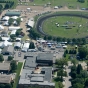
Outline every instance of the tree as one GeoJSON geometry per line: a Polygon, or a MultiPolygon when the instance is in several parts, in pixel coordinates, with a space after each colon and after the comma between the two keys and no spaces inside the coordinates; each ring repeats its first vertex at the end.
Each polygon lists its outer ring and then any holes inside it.
{"type": "Polygon", "coordinates": [[[62,81],[63,81],[63,76],[67,76],[67,73],[62,69],[61,69],[57,72],[57,76],[60,76],[62,81]]]}
{"type": "Polygon", "coordinates": [[[88,77],[85,82],[85,88],[88,87],[88,77]]]}
{"type": "Polygon", "coordinates": [[[35,49],[35,46],[33,42],[30,42],[29,49],[35,49]]]}
{"type": "Polygon", "coordinates": [[[77,74],[80,74],[82,70],[82,68],[81,64],[78,64],[77,69],[77,74]]]}
{"type": "Polygon", "coordinates": [[[84,3],[86,1],[84,0],[76,0],[79,2],[84,3]]]}
{"type": "Polygon", "coordinates": [[[83,79],[84,77],[84,81],[85,83],[85,79],[88,78],[88,76],[87,71],[83,70],[83,72],[82,70],[80,74],[83,79]]]}
{"type": "Polygon", "coordinates": [[[67,60],[62,58],[63,59],[57,60],[56,59],[56,63],[58,66],[59,67],[63,68],[64,65],[68,65],[67,60]]]}
{"type": "Polygon", "coordinates": [[[14,21],[13,18],[11,18],[8,20],[8,24],[11,25],[12,25],[13,21],[14,21]]]}
{"type": "Polygon", "coordinates": [[[44,40],[47,40],[47,36],[44,36],[44,40]]]}
{"type": "Polygon", "coordinates": [[[16,19],[17,25],[20,25],[21,21],[21,18],[18,18],[16,19]]]}
{"type": "Polygon", "coordinates": [[[83,84],[79,83],[75,83],[77,84],[74,84],[72,88],[84,88],[83,84]]]}
{"type": "MultiPolygon", "coordinates": [[[[72,86],[77,83],[81,83],[83,86],[84,82],[81,78],[77,78],[71,81],[72,85],[72,86]]],[[[79,88],[80,88],[80,87],[79,86],[79,88]]]]}
{"type": "Polygon", "coordinates": [[[17,70],[17,65],[16,61],[12,60],[14,61],[11,61],[10,65],[11,67],[11,72],[15,72],[16,68],[17,70]]]}
{"type": "Polygon", "coordinates": [[[7,3],[6,3],[4,8],[7,9],[11,8],[9,7],[11,6],[7,3]]]}
{"type": "Polygon", "coordinates": [[[79,55],[81,59],[87,58],[86,57],[88,53],[88,51],[86,47],[80,47],[82,48],[78,48],[79,55]]]}
{"type": "Polygon", "coordinates": [[[1,53],[0,56],[0,62],[4,61],[3,55],[1,53]]]}
{"type": "Polygon", "coordinates": [[[0,4],[0,13],[3,8],[2,4],[0,4]]]}
{"type": "Polygon", "coordinates": [[[71,59],[71,63],[74,65],[76,65],[78,63],[77,59],[73,58],[75,59],[71,59]]]}
{"type": "Polygon", "coordinates": [[[11,84],[6,84],[4,88],[12,88],[11,84]]]}
{"type": "Polygon", "coordinates": [[[14,60],[13,59],[13,57],[12,56],[8,56],[8,61],[14,60]]]}
{"type": "Polygon", "coordinates": [[[4,84],[0,84],[0,88],[4,88],[6,86],[4,84]]]}
{"type": "Polygon", "coordinates": [[[48,40],[52,40],[52,36],[48,36],[48,40]]]}
{"type": "Polygon", "coordinates": [[[71,72],[71,76],[74,80],[75,79],[77,74],[76,75],[76,71],[73,71],[71,72]]]}
{"type": "Polygon", "coordinates": [[[2,37],[0,37],[0,41],[2,41],[2,37]]]}
{"type": "Polygon", "coordinates": [[[58,84],[58,88],[63,88],[65,86],[62,84],[63,83],[59,81],[58,84]]]}
{"type": "Polygon", "coordinates": [[[13,41],[15,39],[16,35],[12,34],[11,36],[10,34],[10,37],[13,41]]]}

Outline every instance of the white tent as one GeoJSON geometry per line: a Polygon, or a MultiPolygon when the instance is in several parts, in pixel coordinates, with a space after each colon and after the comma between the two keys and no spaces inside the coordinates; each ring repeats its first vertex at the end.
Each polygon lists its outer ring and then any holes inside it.
{"type": "Polygon", "coordinates": [[[17,30],[12,30],[11,33],[11,35],[16,33],[17,30]]]}
{"type": "Polygon", "coordinates": [[[34,25],[34,21],[29,20],[28,22],[28,26],[32,27],[32,29],[34,25]]]}
{"type": "Polygon", "coordinates": [[[7,41],[4,41],[3,43],[3,47],[7,46],[12,45],[12,43],[7,41]]]}
{"type": "Polygon", "coordinates": [[[5,18],[4,16],[2,20],[4,20],[8,21],[9,20],[9,16],[5,16],[5,18]]]}
{"type": "Polygon", "coordinates": [[[0,26],[0,30],[3,30],[4,28],[1,24],[0,26]]]}
{"type": "Polygon", "coordinates": [[[9,26],[9,24],[8,21],[4,22],[3,26],[4,25],[5,26],[9,26]]]}
{"type": "Polygon", "coordinates": [[[29,43],[24,43],[22,50],[23,52],[27,52],[27,51],[29,47],[29,43]]]}
{"type": "Polygon", "coordinates": [[[55,6],[54,9],[58,9],[58,6],[55,6]]]}
{"type": "Polygon", "coordinates": [[[19,18],[17,16],[12,16],[11,18],[15,19],[19,18]]]}
{"type": "Polygon", "coordinates": [[[6,41],[10,40],[10,37],[2,37],[3,42],[4,41],[6,41]]]}
{"type": "Polygon", "coordinates": [[[20,29],[20,27],[17,27],[11,26],[7,29],[10,31],[20,29]]]}
{"type": "Polygon", "coordinates": [[[17,22],[15,21],[12,23],[15,25],[17,25],[17,22]]]}
{"type": "Polygon", "coordinates": [[[31,9],[32,8],[28,8],[26,9],[30,11],[31,9]]]}

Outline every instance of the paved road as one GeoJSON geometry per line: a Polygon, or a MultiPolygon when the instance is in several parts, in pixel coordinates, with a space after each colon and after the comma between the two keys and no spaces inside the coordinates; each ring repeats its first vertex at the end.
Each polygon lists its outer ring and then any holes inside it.
{"type": "Polygon", "coordinates": [[[67,73],[67,77],[65,79],[65,84],[64,88],[70,88],[71,86],[70,78],[71,80],[71,78],[69,74],[71,70],[70,67],[71,66],[72,66],[71,62],[68,62],[68,65],[66,69],[67,73]]]}

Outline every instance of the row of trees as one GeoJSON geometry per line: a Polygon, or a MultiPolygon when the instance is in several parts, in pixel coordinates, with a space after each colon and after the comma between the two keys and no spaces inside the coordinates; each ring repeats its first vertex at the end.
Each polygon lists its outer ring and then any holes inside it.
{"type": "Polygon", "coordinates": [[[40,34],[36,32],[32,29],[28,32],[30,32],[29,35],[30,37],[36,40],[36,38],[40,38],[40,34]]]}
{"type": "Polygon", "coordinates": [[[10,84],[0,84],[0,88],[12,88],[12,85],[10,84]]]}
{"type": "Polygon", "coordinates": [[[83,59],[88,59],[88,49],[85,47],[82,47],[78,48],[78,56],[81,58],[79,59],[85,60],[83,59]]]}
{"type": "Polygon", "coordinates": [[[67,38],[63,37],[65,38],[58,37],[46,36],[44,36],[44,39],[47,40],[51,40],[59,42],[67,42],[68,44],[72,43],[73,44],[79,44],[77,45],[82,44],[86,44],[86,38],[72,38],[74,39],[67,38]]]}
{"type": "Polygon", "coordinates": [[[71,82],[72,86],[72,88],[81,88],[88,87],[88,76],[87,71],[83,70],[82,66],[81,65],[81,64],[76,65],[78,66],[74,65],[72,66],[71,69],[71,73],[70,73],[72,78],[71,82]]]}
{"type": "Polygon", "coordinates": [[[64,70],[64,66],[68,65],[67,62],[67,60],[63,58],[59,60],[56,60],[56,64],[58,69],[57,76],[56,80],[57,79],[61,79],[59,80],[63,81],[63,76],[67,76],[67,72],[65,71],[64,70]]]}
{"type": "Polygon", "coordinates": [[[84,3],[86,1],[84,0],[76,0],[79,2],[84,3]]]}

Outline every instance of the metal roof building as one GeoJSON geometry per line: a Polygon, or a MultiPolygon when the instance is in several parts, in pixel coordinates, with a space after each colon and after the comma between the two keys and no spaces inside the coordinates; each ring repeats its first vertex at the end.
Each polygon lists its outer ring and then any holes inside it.
{"type": "Polygon", "coordinates": [[[5,15],[8,16],[20,16],[21,14],[21,12],[11,11],[7,11],[5,15]]]}

